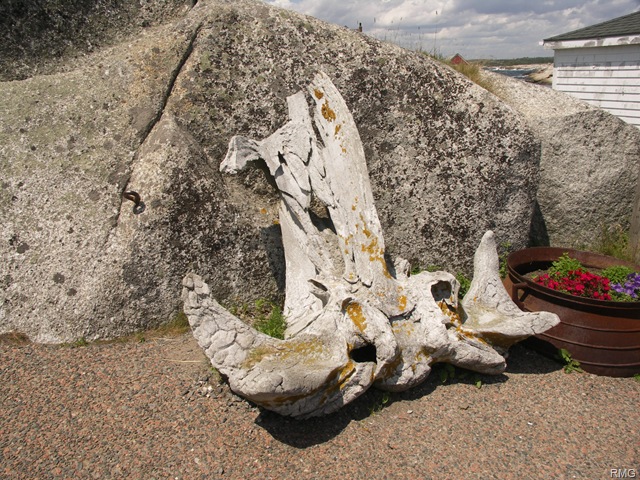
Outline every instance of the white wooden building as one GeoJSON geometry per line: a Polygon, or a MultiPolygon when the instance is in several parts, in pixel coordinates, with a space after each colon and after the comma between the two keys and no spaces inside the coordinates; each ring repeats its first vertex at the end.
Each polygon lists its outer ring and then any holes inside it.
{"type": "Polygon", "coordinates": [[[553,88],[567,93],[608,111],[629,123],[640,127],[640,11],[611,20],[543,40],[543,46],[554,50],[554,63],[553,88]]]}

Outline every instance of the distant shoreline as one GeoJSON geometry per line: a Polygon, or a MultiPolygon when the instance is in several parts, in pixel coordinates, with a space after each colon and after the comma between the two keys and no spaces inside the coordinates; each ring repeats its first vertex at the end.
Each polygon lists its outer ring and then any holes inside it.
{"type": "Polygon", "coordinates": [[[500,69],[501,70],[541,70],[545,69],[549,67],[553,67],[553,62],[546,63],[521,64],[505,66],[501,66],[483,65],[483,68],[494,70],[500,69]]]}
{"type": "Polygon", "coordinates": [[[509,66],[483,66],[484,69],[493,72],[522,80],[531,83],[547,85],[551,85],[553,77],[553,63],[547,63],[543,64],[524,64],[509,66]]]}
{"type": "Polygon", "coordinates": [[[518,57],[520,58],[506,59],[496,59],[492,58],[488,59],[480,59],[466,60],[472,63],[479,63],[486,67],[508,67],[512,68],[517,67],[537,65],[544,65],[553,64],[554,58],[552,57],[518,57]]]}

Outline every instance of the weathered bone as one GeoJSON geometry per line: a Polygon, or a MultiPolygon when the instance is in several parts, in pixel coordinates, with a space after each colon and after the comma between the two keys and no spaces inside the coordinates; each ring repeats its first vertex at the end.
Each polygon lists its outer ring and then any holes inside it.
{"type": "Polygon", "coordinates": [[[486,232],[475,255],[473,284],[462,302],[458,303],[459,282],[447,272],[425,272],[408,277],[408,263],[399,258],[393,267],[387,264],[382,230],[374,204],[363,149],[355,123],[342,97],[326,75],[320,72],[307,89],[288,98],[289,122],[262,142],[234,136],[220,168],[223,172],[236,173],[255,161],[265,161],[281,193],[280,221],[286,261],[285,341],[260,334],[224,309],[209,295],[209,287],[193,272],[183,279],[184,309],[196,338],[215,367],[228,378],[232,390],[259,405],[282,414],[302,418],[330,413],[353,400],[373,385],[386,390],[401,391],[424,381],[435,362],[447,362],[479,372],[495,374],[505,370],[504,354],[510,345],[528,336],[545,331],[558,323],[558,317],[550,313],[526,313],[519,310],[505,291],[498,274],[498,258],[493,232],[486,232]],[[311,209],[317,202],[325,206],[330,217],[320,219],[311,209]]]}

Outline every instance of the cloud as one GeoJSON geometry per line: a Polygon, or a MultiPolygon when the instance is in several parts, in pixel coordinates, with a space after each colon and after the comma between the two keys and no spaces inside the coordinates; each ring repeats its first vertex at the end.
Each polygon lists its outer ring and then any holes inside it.
{"type": "Polygon", "coordinates": [[[414,0],[264,0],[269,4],[297,11],[339,25],[355,28],[362,22],[364,32],[381,40],[393,42],[408,48],[429,51],[448,56],[458,52],[467,58],[510,58],[528,56],[552,56],[552,51],[543,49],[539,44],[543,39],[640,10],[640,0],[414,0]]]}

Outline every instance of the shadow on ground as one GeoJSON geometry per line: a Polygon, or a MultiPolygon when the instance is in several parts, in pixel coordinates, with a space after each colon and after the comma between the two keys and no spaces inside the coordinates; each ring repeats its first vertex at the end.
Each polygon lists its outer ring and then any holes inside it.
{"type": "Polygon", "coordinates": [[[555,360],[534,350],[531,345],[525,342],[524,344],[518,344],[511,348],[509,352],[509,356],[507,360],[507,368],[506,373],[519,374],[546,374],[554,372],[563,368],[562,364],[559,360],[555,360]]]}
{"type": "Polygon", "coordinates": [[[437,388],[444,388],[448,385],[463,384],[479,387],[509,382],[508,374],[547,374],[561,369],[563,365],[520,345],[511,348],[506,373],[499,375],[484,375],[460,369],[454,369],[444,364],[436,364],[428,378],[421,384],[404,392],[395,393],[385,392],[372,388],[353,402],[343,407],[335,413],[320,417],[303,420],[296,420],[263,409],[255,420],[256,424],[267,431],[274,439],[298,449],[303,449],[326,442],[337,436],[353,421],[361,421],[399,401],[417,400],[431,394],[437,388]]]}

